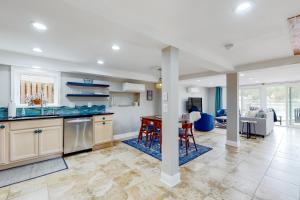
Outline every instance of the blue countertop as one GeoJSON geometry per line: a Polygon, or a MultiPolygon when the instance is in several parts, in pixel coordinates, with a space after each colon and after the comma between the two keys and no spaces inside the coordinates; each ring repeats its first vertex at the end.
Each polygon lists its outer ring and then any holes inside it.
{"type": "Polygon", "coordinates": [[[45,115],[27,116],[17,117],[13,118],[9,118],[4,116],[0,117],[0,122],[20,121],[25,120],[36,120],[47,119],[64,118],[73,118],[86,117],[90,117],[100,115],[111,115],[115,113],[107,112],[101,112],[103,113],[99,113],[83,114],[72,114],[62,115],[64,114],[58,115],[45,115]]]}
{"type": "Polygon", "coordinates": [[[60,107],[48,107],[44,108],[44,115],[41,115],[41,108],[36,107],[34,108],[26,108],[25,111],[25,115],[22,115],[22,109],[20,108],[17,109],[17,117],[13,118],[9,118],[7,112],[7,108],[0,108],[0,122],[18,121],[25,120],[38,120],[43,119],[64,118],[72,118],[85,117],[89,117],[97,115],[111,115],[115,113],[107,112],[105,110],[105,106],[103,105],[95,105],[91,107],[85,106],[78,106],[73,108],[64,106],[60,107]]]}

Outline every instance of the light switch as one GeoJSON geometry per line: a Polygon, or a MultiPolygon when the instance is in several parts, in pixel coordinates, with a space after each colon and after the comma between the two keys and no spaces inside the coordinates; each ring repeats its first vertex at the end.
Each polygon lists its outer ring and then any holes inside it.
{"type": "Polygon", "coordinates": [[[169,104],[165,103],[163,105],[163,112],[168,112],[168,105],[169,104]]]}
{"type": "Polygon", "coordinates": [[[163,94],[163,101],[167,102],[168,100],[168,94],[169,93],[165,92],[163,94]]]}

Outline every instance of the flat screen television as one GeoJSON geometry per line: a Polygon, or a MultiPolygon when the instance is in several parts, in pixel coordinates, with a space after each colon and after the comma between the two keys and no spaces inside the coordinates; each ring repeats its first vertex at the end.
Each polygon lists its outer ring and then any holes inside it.
{"type": "Polygon", "coordinates": [[[192,110],[193,109],[196,107],[201,113],[202,111],[202,98],[189,97],[186,103],[186,110],[190,113],[192,110]]]}

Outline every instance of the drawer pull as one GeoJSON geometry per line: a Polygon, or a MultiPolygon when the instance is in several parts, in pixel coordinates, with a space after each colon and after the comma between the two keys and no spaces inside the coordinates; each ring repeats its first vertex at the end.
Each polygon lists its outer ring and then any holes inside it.
{"type": "Polygon", "coordinates": [[[35,135],[36,134],[38,134],[42,133],[42,130],[41,129],[36,129],[38,130],[34,130],[35,135]]]}
{"type": "Polygon", "coordinates": [[[0,129],[4,129],[6,127],[4,125],[0,125],[0,129]]]}
{"type": "Polygon", "coordinates": [[[104,125],[105,125],[105,122],[101,123],[104,125]]]}
{"type": "Polygon", "coordinates": [[[102,117],[103,120],[105,120],[105,117],[102,117]]]}

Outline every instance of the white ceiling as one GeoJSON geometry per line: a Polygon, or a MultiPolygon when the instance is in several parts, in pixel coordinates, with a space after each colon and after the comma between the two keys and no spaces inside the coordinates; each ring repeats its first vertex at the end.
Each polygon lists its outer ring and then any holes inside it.
{"type": "Polygon", "coordinates": [[[221,72],[231,70],[236,66],[266,60],[291,56],[292,52],[288,32],[287,18],[300,13],[300,5],[299,0],[266,0],[262,1],[254,0],[255,6],[253,10],[245,15],[238,15],[233,11],[241,0],[229,0],[225,1],[215,0],[192,0],[188,1],[176,0],[153,0],[149,1],[143,0],[50,0],[28,0],[24,1],[14,0],[0,0],[0,49],[26,54],[30,54],[70,62],[82,66],[83,72],[86,68],[97,69],[115,69],[150,74],[155,74],[154,68],[160,65],[160,50],[167,45],[173,45],[181,49],[180,60],[180,74],[182,75],[212,71],[221,72]],[[45,23],[48,27],[48,31],[41,33],[34,30],[30,25],[30,21],[39,21],[45,23]],[[118,52],[113,52],[110,47],[115,43],[119,44],[122,49],[118,52]],[[45,51],[41,54],[33,53],[31,48],[38,46],[45,51]],[[230,50],[226,50],[223,45],[231,41],[235,46],[230,50]],[[103,59],[105,63],[102,67],[96,64],[96,59],[103,59]]]}
{"type": "MultiPolygon", "coordinates": [[[[268,84],[275,83],[298,82],[300,82],[300,64],[296,64],[294,65],[277,67],[257,70],[255,70],[240,72],[240,78],[239,76],[241,86],[250,85],[268,84]]],[[[226,86],[226,75],[222,74],[221,75],[209,76],[204,77],[196,79],[181,81],[181,84],[188,87],[189,86],[213,87],[222,86],[226,86]]]]}

